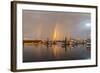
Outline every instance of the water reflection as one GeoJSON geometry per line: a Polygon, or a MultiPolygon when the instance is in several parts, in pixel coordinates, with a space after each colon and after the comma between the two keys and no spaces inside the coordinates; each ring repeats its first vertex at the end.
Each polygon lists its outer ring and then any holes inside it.
{"type": "Polygon", "coordinates": [[[74,60],[85,59],[89,59],[90,57],[90,50],[91,52],[90,47],[88,47],[85,45],[80,44],[76,45],[62,45],[62,43],[53,44],[51,45],[37,44],[30,43],[26,43],[24,44],[23,55],[23,62],[30,62],[45,61],[54,61],[58,60],[56,61],[61,60],[74,60]]]}

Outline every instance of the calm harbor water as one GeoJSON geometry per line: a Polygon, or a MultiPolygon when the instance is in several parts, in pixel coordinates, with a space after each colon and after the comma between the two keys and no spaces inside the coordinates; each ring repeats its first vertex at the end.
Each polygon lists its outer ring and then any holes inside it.
{"type": "Polygon", "coordinates": [[[81,45],[73,46],[69,45],[69,47],[67,44],[67,47],[60,46],[62,45],[60,43],[56,45],[48,46],[41,44],[37,44],[39,45],[30,43],[25,43],[23,49],[23,62],[32,62],[47,61],[52,61],[67,60],[77,60],[86,59],[90,59],[91,53],[90,52],[90,48],[87,48],[86,45],[81,45]]]}

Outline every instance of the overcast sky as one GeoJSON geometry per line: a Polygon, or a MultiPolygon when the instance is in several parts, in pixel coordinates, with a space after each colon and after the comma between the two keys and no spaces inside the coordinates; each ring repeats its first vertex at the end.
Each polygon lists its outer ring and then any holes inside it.
{"type": "Polygon", "coordinates": [[[22,15],[23,19],[23,39],[29,39],[33,40],[40,39],[44,40],[48,38],[50,39],[54,39],[56,36],[56,40],[61,40],[65,38],[63,37],[68,37],[69,35],[73,38],[80,38],[85,39],[89,37],[90,37],[90,31],[91,26],[88,25],[87,27],[87,23],[91,25],[91,14],[87,13],[83,13],[69,12],[57,12],[45,11],[41,11],[27,10],[23,10],[23,17],[22,15]]]}

